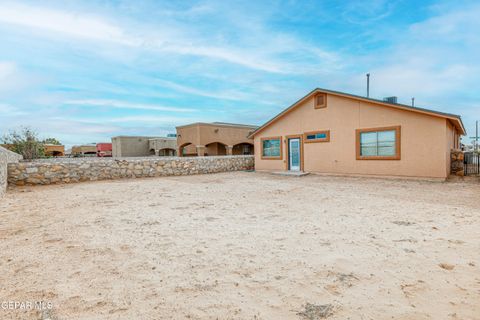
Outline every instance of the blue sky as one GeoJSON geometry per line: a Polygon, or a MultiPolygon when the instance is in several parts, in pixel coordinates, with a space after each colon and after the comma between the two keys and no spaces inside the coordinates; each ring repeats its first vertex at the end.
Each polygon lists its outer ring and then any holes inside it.
{"type": "Polygon", "coordinates": [[[176,131],[175,126],[198,121],[224,121],[259,125],[316,87],[320,87],[357,94],[365,95],[365,73],[371,72],[371,97],[397,95],[400,102],[409,104],[412,96],[419,106],[462,115],[469,136],[474,134],[475,120],[480,120],[480,4],[476,1],[136,1],[103,1],[0,1],[0,136],[22,125],[34,127],[42,137],[55,136],[68,146],[74,144],[107,141],[114,135],[162,135],[176,131]]]}

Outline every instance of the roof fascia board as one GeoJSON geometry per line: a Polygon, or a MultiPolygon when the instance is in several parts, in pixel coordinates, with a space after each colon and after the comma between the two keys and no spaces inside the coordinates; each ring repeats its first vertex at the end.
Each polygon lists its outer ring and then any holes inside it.
{"type": "Polygon", "coordinates": [[[391,104],[383,102],[379,100],[367,98],[359,96],[323,89],[316,88],[312,91],[281,112],[251,133],[247,138],[253,138],[257,134],[262,131],[271,124],[278,120],[286,114],[294,109],[312,96],[317,93],[322,93],[334,95],[339,96],[350,99],[357,100],[369,103],[377,104],[383,106],[394,108],[406,111],[415,112],[425,114],[432,116],[439,117],[452,120],[458,124],[458,127],[464,136],[466,132],[461,119],[460,116],[451,114],[444,113],[426,109],[420,108],[415,108],[400,104],[391,104]]]}

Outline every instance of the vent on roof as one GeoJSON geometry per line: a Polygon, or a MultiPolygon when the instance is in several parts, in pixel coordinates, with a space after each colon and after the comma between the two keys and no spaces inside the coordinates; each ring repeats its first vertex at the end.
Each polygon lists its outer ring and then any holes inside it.
{"type": "Polygon", "coordinates": [[[396,96],[392,96],[390,97],[386,97],[382,100],[388,103],[397,104],[397,98],[396,96]]]}

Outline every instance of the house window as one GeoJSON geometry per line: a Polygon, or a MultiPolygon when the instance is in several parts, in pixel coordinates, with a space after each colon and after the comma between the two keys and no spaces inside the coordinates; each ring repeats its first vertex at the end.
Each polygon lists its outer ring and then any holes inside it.
{"type": "Polygon", "coordinates": [[[281,142],[282,138],[280,137],[271,137],[267,138],[262,138],[261,140],[262,152],[262,159],[282,159],[282,144],[281,142]]]}
{"type": "Polygon", "coordinates": [[[314,98],[314,105],[315,109],[324,108],[328,105],[326,105],[327,101],[327,97],[326,94],[317,94],[314,98]]]}
{"type": "Polygon", "coordinates": [[[368,159],[389,160],[400,160],[400,142],[401,138],[400,133],[400,126],[394,127],[379,128],[365,129],[358,129],[356,134],[357,154],[357,159],[360,160],[368,159]]]}
{"type": "Polygon", "coordinates": [[[318,131],[308,132],[304,133],[304,139],[305,143],[320,142],[326,142],[330,141],[330,132],[329,130],[325,130],[323,131],[318,131]]]}

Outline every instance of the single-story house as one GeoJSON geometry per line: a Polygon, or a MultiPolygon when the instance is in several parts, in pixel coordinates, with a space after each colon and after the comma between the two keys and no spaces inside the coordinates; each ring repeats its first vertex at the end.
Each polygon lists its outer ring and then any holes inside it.
{"type": "Polygon", "coordinates": [[[56,157],[65,156],[65,147],[62,145],[44,144],[44,152],[45,156],[50,157],[56,157]]]}
{"type": "Polygon", "coordinates": [[[177,133],[177,147],[179,156],[209,156],[232,155],[252,155],[254,151],[252,138],[247,138],[251,132],[255,130],[257,126],[219,122],[214,122],[210,123],[194,123],[176,127],[177,133]]]}
{"type": "Polygon", "coordinates": [[[254,139],[255,152],[255,169],[261,171],[300,171],[330,174],[396,176],[446,179],[450,171],[450,150],[460,148],[460,136],[467,134],[460,116],[451,114],[334,91],[322,89],[315,89],[251,133],[249,137],[254,139]]]}
{"type": "Polygon", "coordinates": [[[113,157],[129,157],[160,156],[176,156],[176,137],[161,137],[139,136],[118,136],[112,138],[112,151],[113,157]]]}
{"type": "Polygon", "coordinates": [[[174,137],[170,137],[165,137],[150,139],[149,142],[149,146],[150,154],[160,156],[176,156],[176,152],[177,140],[176,136],[174,137]]]}
{"type": "Polygon", "coordinates": [[[76,157],[82,157],[87,156],[91,157],[96,156],[97,152],[97,149],[95,144],[87,144],[89,145],[85,145],[73,146],[72,149],[71,154],[76,157]]]}

